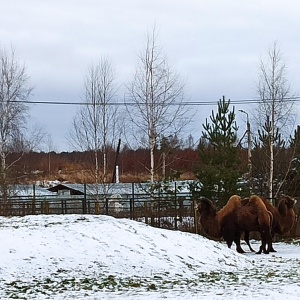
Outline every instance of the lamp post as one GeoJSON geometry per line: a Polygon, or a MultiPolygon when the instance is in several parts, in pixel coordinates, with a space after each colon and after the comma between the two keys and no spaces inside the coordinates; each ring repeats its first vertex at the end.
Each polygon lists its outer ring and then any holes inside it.
{"type": "Polygon", "coordinates": [[[249,116],[247,112],[243,110],[240,109],[239,111],[245,114],[246,114],[247,118],[247,131],[246,129],[247,134],[247,138],[248,154],[248,167],[249,185],[250,193],[252,190],[252,179],[251,181],[252,175],[252,170],[251,153],[251,131],[250,127],[249,116]]]}

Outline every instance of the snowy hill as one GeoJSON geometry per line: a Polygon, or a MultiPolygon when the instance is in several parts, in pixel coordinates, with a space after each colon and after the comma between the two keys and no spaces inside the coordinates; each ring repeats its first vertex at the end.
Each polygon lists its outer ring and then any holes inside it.
{"type": "Polygon", "coordinates": [[[0,237],[3,242],[0,249],[0,299],[14,298],[29,299],[170,299],[200,299],[214,297],[219,298],[237,295],[242,299],[241,290],[247,299],[264,294],[270,297],[270,284],[277,288],[271,295],[284,295],[291,298],[300,296],[300,288],[298,284],[299,270],[299,247],[280,243],[274,245],[278,252],[274,255],[239,254],[233,249],[229,249],[222,243],[209,240],[199,235],[153,228],[145,224],[125,219],[117,219],[106,216],[76,215],[41,215],[21,217],[0,218],[0,237]],[[282,290],[278,290],[278,282],[282,289],[284,280],[288,286],[282,290]],[[261,289],[258,293],[256,285],[261,289]],[[288,265],[282,264],[283,259],[288,265]],[[283,278],[279,277],[286,272],[283,278]],[[248,288],[244,289],[246,283],[248,288]]]}

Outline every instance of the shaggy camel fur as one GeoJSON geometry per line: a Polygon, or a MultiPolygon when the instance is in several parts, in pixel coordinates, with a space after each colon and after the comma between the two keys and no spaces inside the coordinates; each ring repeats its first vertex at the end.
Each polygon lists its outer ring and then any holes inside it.
{"type": "MultiPolygon", "coordinates": [[[[267,209],[271,212],[273,217],[273,221],[271,231],[272,238],[276,234],[283,235],[289,232],[293,226],[295,221],[295,205],[297,201],[293,198],[284,194],[279,201],[277,207],[273,205],[267,200],[263,198],[262,199],[267,209]]],[[[249,232],[246,231],[244,238],[249,247],[251,251],[255,251],[250,247],[249,236],[249,232]]],[[[242,199],[242,203],[246,204],[250,199],[242,199]]],[[[269,250],[272,252],[276,252],[273,247],[269,250]]]]}
{"type": "Polygon", "coordinates": [[[212,201],[206,198],[202,198],[198,206],[198,210],[200,214],[200,222],[205,232],[210,236],[216,238],[222,238],[222,232],[221,227],[224,222],[224,218],[236,210],[237,207],[241,207],[241,199],[238,195],[234,195],[229,199],[227,203],[222,209],[217,212],[216,208],[212,201]]]}
{"type": "MultiPolygon", "coordinates": [[[[263,201],[260,197],[256,195],[252,195],[249,199],[247,204],[243,205],[237,212],[237,225],[240,232],[244,231],[245,232],[256,231],[260,232],[261,238],[262,243],[259,250],[257,254],[263,253],[268,254],[271,250],[273,248],[272,244],[271,227],[272,229],[273,216],[271,212],[267,208],[263,201]]],[[[251,247],[249,241],[246,241],[251,251],[255,251],[251,247]]]]}
{"type": "Polygon", "coordinates": [[[237,252],[244,253],[244,252],[240,245],[240,232],[236,228],[235,222],[236,216],[236,211],[242,206],[241,202],[241,198],[237,195],[232,195],[225,206],[221,210],[217,212],[216,206],[214,205],[212,201],[206,198],[202,198],[198,204],[197,207],[200,217],[200,223],[205,233],[210,237],[219,239],[223,237],[227,244],[229,249],[234,241],[235,243],[237,252]]]}
{"type": "Polygon", "coordinates": [[[217,212],[216,208],[212,201],[206,198],[201,200],[197,207],[200,215],[200,222],[205,233],[212,238],[219,238],[223,237],[230,249],[233,242],[235,243],[237,252],[242,253],[246,252],[241,247],[240,243],[241,231],[260,231],[262,239],[262,244],[259,251],[257,252],[259,255],[262,251],[268,254],[272,245],[271,230],[272,215],[258,196],[251,196],[247,204],[243,206],[240,196],[233,195],[222,209],[217,212]],[[266,244],[268,244],[268,249],[266,249],[266,244]]]}

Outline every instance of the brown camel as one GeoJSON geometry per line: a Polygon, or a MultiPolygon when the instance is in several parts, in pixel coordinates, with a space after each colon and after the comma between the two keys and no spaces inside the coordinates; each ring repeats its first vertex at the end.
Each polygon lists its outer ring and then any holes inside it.
{"type": "Polygon", "coordinates": [[[264,252],[268,254],[272,245],[271,230],[272,215],[258,196],[251,196],[247,204],[247,205],[242,206],[241,198],[234,194],[225,205],[218,213],[215,206],[212,201],[206,198],[202,199],[201,200],[197,207],[200,215],[200,222],[206,234],[211,237],[215,238],[219,238],[223,237],[230,249],[233,242],[235,243],[237,252],[242,253],[246,252],[240,246],[241,231],[260,231],[262,239],[262,244],[258,253],[264,252]],[[266,244],[268,245],[268,249],[266,249],[266,244]]]}
{"type": "Polygon", "coordinates": [[[222,209],[217,212],[216,206],[214,205],[212,201],[206,198],[202,198],[198,204],[197,207],[200,217],[200,222],[205,233],[210,237],[219,239],[223,237],[227,244],[229,249],[234,241],[235,243],[237,252],[242,253],[246,252],[240,247],[240,232],[236,228],[235,221],[237,216],[235,212],[241,207],[241,199],[238,195],[234,195],[230,197],[227,203],[222,209]]]}
{"type": "MultiPolygon", "coordinates": [[[[273,222],[273,216],[271,212],[267,208],[263,201],[260,197],[256,195],[252,195],[249,199],[247,203],[240,208],[237,212],[237,219],[236,223],[240,232],[244,231],[245,232],[256,231],[260,232],[261,238],[262,243],[258,252],[255,253],[259,254],[263,252],[267,254],[273,249],[272,242],[271,230],[273,222]]],[[[245,239],[251,251],[255,251],[251,247],[249,241],[245,239]]]]}
{"type": "MultiPolygon", "coordinates": [[[[293,226],[295,221],[295,212],[294,208],[297,201],[293,198],[284,194],[279,201],[277,208],[273,205],[267,200],[263,198],[262,199],[267,209],[272,213],[273,219],[271,230],[272,238],[276,234],[283,235],[289,232],[293,226]]],[[[244,238],[249,247],[251,251],[255,251],[250,247],[249,236],[249,231],[245,231],[245,236],[244,238]]],[[[243,199],[241,203],[245,204],[248,202],[248,199],[243,199]]],[[[276,252],[272,246],[270,250],[272,252],[276,252]]]]}

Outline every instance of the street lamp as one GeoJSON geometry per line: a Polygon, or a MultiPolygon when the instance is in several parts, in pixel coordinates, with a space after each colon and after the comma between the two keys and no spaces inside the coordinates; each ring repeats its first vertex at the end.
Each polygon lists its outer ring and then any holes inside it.
{"type": "Polygon", "coordinates": [[[249,179],[249,183],[250,193],[252,189],[252,182],[251,178],[252,170],[251,153],[251,131],[250,127],[249,116],[247,112],[241,109],[239,111],[245,114],[246,114],[247,118],[247,131],[246,129],[247,135],[248,153],[248,165],[249,179]]]}

